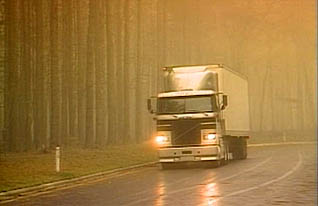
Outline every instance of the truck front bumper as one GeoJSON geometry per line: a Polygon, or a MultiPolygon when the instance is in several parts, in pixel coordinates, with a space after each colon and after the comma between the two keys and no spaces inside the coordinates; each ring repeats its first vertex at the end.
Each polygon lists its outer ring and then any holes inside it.
{"type": "Polygon", "coordinates": [[[216,160],[220,160],[220,146],[216,145],[207,146],[190,147],[166,148],[160,148],[158,151],[159,158],[159,162],[176,162],[197,161],[205,161],[216,160]]]}

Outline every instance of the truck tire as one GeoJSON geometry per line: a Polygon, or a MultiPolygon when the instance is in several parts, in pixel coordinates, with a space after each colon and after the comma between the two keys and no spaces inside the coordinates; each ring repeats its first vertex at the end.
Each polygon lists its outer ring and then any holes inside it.
{"type": "Polygon", "coordinates": [[[238,137],[231,137],[229,140],[229,149],[231,154],[232,152],[232,159],[235,160],[239,159],[240,155],[239,142],[238,137]]]}
{"type": "Polygon", "coordinates": [[[241,138],[236,139],[235,142],[235,159],[242,160],[242,159],[246,159],[247,157],[247,144],[246,139],[241,137],[241,138]]]}
{"type": "Polygon", "coordinates": [[[171,169],[171,166],[173,166],[169,163],[160,163],[159,168],[163,170],[170,169],[171,169]]]}
{"type": "Polygon", "coordinates": [[[227,143],[225,146],[224,155],[224,157],[221,161],[221,165],[225,165],[229,163],[229,155],[230,157],[229,152],[229,147],[227,143]]]}
{"type": "Polygon", "coordinates": [[[247,142],[245,138],[243,137],[236,137],[231,139],[231,149],[230,149],[233,155],[233,159],[235,160],[239,160],[246,159],[247,157],[247,142]]]}
{"type": "Polygon", "coordinates": [[[208,168],[216,168],[221,166],[222,164],[222,160],[214,160],[212,161],[208,161],[209,165],[208,163],[208,168]]]}
{"type": "Polygon", "coordinates": [[[247,157],[247,140],[245,138],[241,138],[240,141],[240,148],[241,152],[240,159],[246,159],[247,157]]]}

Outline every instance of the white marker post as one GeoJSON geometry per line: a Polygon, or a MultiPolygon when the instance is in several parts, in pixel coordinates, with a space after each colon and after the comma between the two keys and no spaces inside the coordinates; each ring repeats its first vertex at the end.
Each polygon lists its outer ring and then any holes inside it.
{"type": "Polygon", "coordinates": [[[56,172],[60,172],[60,147],[58,146],[56,146],[56,172]]]}

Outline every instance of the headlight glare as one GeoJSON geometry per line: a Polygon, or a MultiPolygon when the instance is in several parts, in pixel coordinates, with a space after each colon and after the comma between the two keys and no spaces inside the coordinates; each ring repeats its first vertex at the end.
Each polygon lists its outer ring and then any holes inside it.
{"type": "Polygon", "coordinates": [[[218,135],[217,135],[215,130],[213,129],[205,129],[201,130],[201,139],[203,144],[217,144],[218,142],[218,135]]]}
{"type": "Polygon", "coordinates": [[[206,139],[209,140],[215,140],[216,138],[216,134],[210,133],[206,135],[206,139]]]}
{"type": "Polygon", "coordinates": [[[156,137],[156,142],[159,144],[163,144],[163,143],[168,141],[168,138],[169,137],[160,135],[156,137]]]}
{"type": "Polygon", "coordinates": [[[159,146],[167,146],[171,145],[171,131],[159,131],[158,130],[157,135],[154,140],[155,143],[159,146]]]}

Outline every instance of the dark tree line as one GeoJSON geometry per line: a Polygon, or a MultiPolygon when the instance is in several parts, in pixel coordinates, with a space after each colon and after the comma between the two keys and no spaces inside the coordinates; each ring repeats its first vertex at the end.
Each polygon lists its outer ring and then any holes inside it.
{"type": "Polygon", "coordinates": [[[6,148],[11,151],[22,151],[54,147],[56,145],[80,145],[86,147],[102,147],[108,144],[137,143],[147,140],[151,137],[153,129],[152,117],[146,112],[146,99],[157,92],[160,85],[158,78],[159,68],[166,65],[189,64],[223,63],[248,76],[249,81],[251,129],[256,132],[273,132],[313,131],[316,126],[315,111],[315,64],[315,0],[270,1],[262,0],[234,1],[186,0],[180,1],[158,0],[30,0],[1,0],[1,34],[5,40],[1,48],[1,76],[2,125],[4,135],[2,139],[6,148]],[[299,9],[307,12],[298,13],[299,9]]]}

